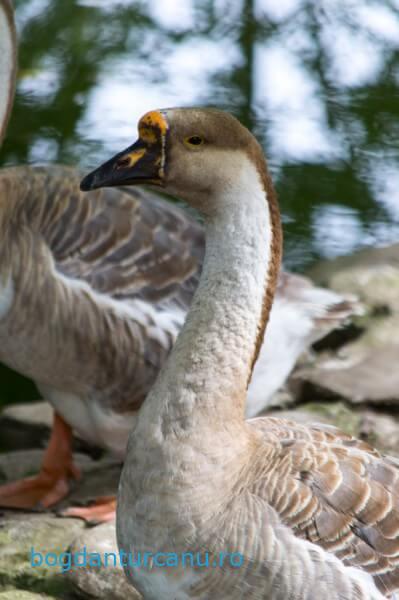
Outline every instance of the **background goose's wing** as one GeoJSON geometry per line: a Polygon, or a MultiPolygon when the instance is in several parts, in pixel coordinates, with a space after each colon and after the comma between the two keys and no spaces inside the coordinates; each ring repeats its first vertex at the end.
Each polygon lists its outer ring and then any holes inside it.
{"type": "Polygon", "coordinates": [[[202,228],[184,212],[170,203],[146,193],[108,189],[84,193],[79,191],[80,173],[73,169],[53,165],[45,168],[21,167],[2,169],[0,174],[1,202],[8,203],[3,212],[11,236],[21,241],[14,252],[15,260],[19,260],[19,249],[24,262],[24,269],[16,285],[23,288],[20,301],[24,305],[23,318],[27,319],[27,310],[33,311],[31,344],[51,348],[51,343],[44,344],[43,337],[49,337],[62,354],[62,360],[48,373],[48,364],[52,364],[52,356],[35,363],[34,373],[29,365],[18,363],[21,370],[43,385],[67,388],[78,385],[113,402],[115,410],[135,410],[145,397],[171,348],[181,327],[198,280],[204,245],[202,228]],[[59,276],[56,286],[53,274],[54,270],[59,276]],[[87,357],[82,364],[82,353],[87,357]],[[31,285],[33,294],[27,293],[31,285]]]}
{"type": "Polygon", "coordinates": [[[361,568],[373,576],[377,585],[385,595],[399,588],[399,464],[396,459],[382,456],[366,443],[345,434],[333,427],[317,424],[307,427],[281,419],[261,418],[249,421],[250,425],[265,437],[265,455],[271,461],[263,460],[265,472],[255,487],[255,492],[273,506],[284,523],[293,529],[296,535],[319,545],[333,553],[347,565],[361,568]]]}
{"type": "Polygon", "coordinates": [[[119,299],[139,298],[153,304],[169,300],[187,308],[197,283],[204,249],[204,237],[202,228],[195,220],[169,202],[133,188],[121,189],[111,188],[83,193],[79,191],[80,174],[76,170],[63,167],[53,166],[49,168],[27,168],[26,180],[30,181],[31,190],[44,192],[45,201],[38,202],[37,209],[41,211],[41,231],[52,253],[57,269],[67,277],[83,279],[95,290],[119,299]]]}
{"type": "Polygon", "coordinates": [[[332,329],[343,325],[351,316],[364,314],[364,309],[356,296],[349,294],[341,294],[329,289],[317,286],[306,276],[282,271],[280,275],[276,291],[276,298],[288,303],[301,315],[301,320],[308,320],[313,324],[309,332],[307,343],[311,344],[323,337],[332,329]]]}

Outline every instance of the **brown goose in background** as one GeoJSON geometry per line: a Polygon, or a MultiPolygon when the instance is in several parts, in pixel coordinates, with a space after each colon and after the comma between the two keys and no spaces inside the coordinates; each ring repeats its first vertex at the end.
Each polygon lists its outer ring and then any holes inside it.
{"type": "MultiPolygon", "coordinates": [[[[0,175],[0,360],[35,381],[43,395],[55,409],[54,426],[40,474],[36,477],[0,487],[0,505],[29,507],[39,503],[50,507],[68,493],[70,480],[80,477],[71,453],[71,426],[85,439],[108,449],[123,459],[128,434],[134,423],[137,409],[145,398],[183,323],[199,276],[204,250],[204,229],[177,207],[151,194],[118,190],[96,191],[82,195],[78,188],[78,172],[65,167],[52,166],[45,168],[18,167],[3,169],[0,175]]],[[[350,315],[354,305],[333,292],[316,288],[303,278],[284,274],[280,280],[278,296],[271,317],[269,343],[262,347],[248,396],[248,413],[252,415],[263,409],[291,371],[299,354],[310,344],[350,315]]],[[[13,95],[16,63],[16,40],[11,7],[8,0],[0,0],[0,101],[1,131],[4,135],[13,95]]],[[[113,517],[114,501],[106,499],[95,506],[72,513],[99,520],[113,517]]]]}
{"type": "Polygon", "coordinates": [[[369,445],[328,426],[302,426],[289,421],[267,417],[244,421],[247,385],[262,341],[276,288],[282,249],[282,237],[278,205],[261,147],[249,131],[232,116],[213,109],[168,109],[147,113],[139,123],[139,140],[82,180],[82,189],[151,182],[190,204],[203,214],[206,227],[206,251],[201,278],[183,327],[166,362],[140,410],[130,437],[119,488],[117,511],[117,532],[120,551],[135,560],[124,560],[125,573],[147,600],[197,599],[338,600],[381,600],[399,589],[399,463],[381,455],[369,445]]]}

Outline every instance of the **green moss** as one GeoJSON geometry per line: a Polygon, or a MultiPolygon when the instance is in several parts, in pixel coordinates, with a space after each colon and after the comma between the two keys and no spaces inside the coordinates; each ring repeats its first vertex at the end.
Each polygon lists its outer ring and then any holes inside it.
{"type": "Polygon", "coordinates": [[[66,551],[71,543],[81,532],[84,526],[81,521],[73,519],[57,519],[47,515],[34,515],[18,520],[3,520],[0,529],[0,589],[10,589],[33,592],[53,598],[65,598],[71,594],[72,587],[65,575],[61,571],[61,567],[44,565],[33,567],[30,562],[30,552],[32,547],[38,552],[59,554],[66,551]]]}
{"type": "Polygon", "coordinates": [[[55,596],[49,596],[46,594],[41,593],[41,595],[24,590],[10,589],[6,591],[0,592],[0,600],[55,600],[55,596]]]}
{"type": "Polygon", "coordinates": [[[360,422],[360,418],[358,414],[350,409],[342,402],[328,402],[322,403],[312,402],[301,405],[301,410],[309,412],[315,415],[319,415],[329,420],[334,425],[349,435],[358,436],[360,422]]]}
{"type": "Polygon", "coordinates": [[[71,585],[64,575],[51,573],[43,569],[39,577],[24,572],[19,574],[12,574],[8,577],[4,572],[0,574],[0,588],[10,588],[22,591],[38,593],[39,595],[45,594],[52,598],[64,598],[68,592],[71,593],[73,589],[71,585]]]}

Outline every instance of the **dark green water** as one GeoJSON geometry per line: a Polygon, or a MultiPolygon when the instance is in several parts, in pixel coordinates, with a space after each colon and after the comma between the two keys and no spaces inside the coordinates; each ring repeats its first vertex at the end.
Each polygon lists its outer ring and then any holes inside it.
{"type": "MultiPolygon", "coordinates": [[[[364,245],[380,245],[399,239],[399,51],[399,0],[165,0],[153,2],[126,0],[14,0],[20,39],[20,69],[17,96],[7,138],[0,154],[0,165],[61,162],[89,169],[133,141],[138,117],[150,108],[178,105],[214,105],[232,111],[257,134],[267,153],[278,190],[285,223],[285,264],[300,271],[319,258],[349,253],[364,245]]],[[[14,398],[27,398],[27,391],[5,384],[0,399],[10,392],[14,398]]]]}

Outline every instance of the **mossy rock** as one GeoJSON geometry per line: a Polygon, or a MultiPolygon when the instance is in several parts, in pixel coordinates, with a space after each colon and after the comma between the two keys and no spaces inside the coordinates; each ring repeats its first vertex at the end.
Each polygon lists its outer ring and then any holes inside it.
{"type": "Polygon", "coordinates": [[[70,598],[72,592],[71,585],[61,570],[61,565],[49,566],[43,561],[40,566],[32,566],[31,562],[32,550],[44,554],[52,553],[58,557],[67,550],[72,541],[80,534],[84,527],[84,523],[77,519],[61,519],[48,515],[24,514],[20,516],[15,513],[0,519],[0,590],[4,590],[0,599],[7,598],[29,600],[32,595],[39,594],[41,598],[70,598]],[[26,594],[20,596],[16,594],[26,594]]]}
{"type": "Polygon", "coordinates": [[[56,597],[42,594],[38,594],[19,590],[16,589],[7,591],[3,592],[0,592],[0,600],[52,600],[56,597]]]}
{"type": "Polygon", "coordinates": [[[358,437],[361,420],[361,415],[347,407],[344,403],[340,402],[323,403],[311,402],[301,405],[301,410],[313,414],[315,422],[316,420],[321,417],[322,421],[327,421],[341,430],[346,433],[353,436],[358,437]]]}

